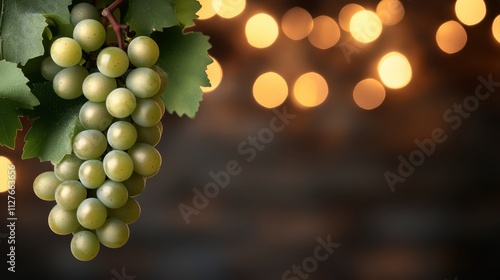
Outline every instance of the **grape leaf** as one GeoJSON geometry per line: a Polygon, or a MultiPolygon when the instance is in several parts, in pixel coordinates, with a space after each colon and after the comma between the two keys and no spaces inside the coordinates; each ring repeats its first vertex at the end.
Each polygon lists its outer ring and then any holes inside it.
{"type": "Polygon", "coordinates": [[[12,101],[3,99],[0,99],[0,145],[4,145],[12,149],[15,147],[15,142],[17,131],[22,129],[22,125],[19,118],[20,112],[12,101]]]}
{"type": "Polygon", "coordinates": [[[208,49],[212,48],[208,41],[209,37],[199,32],[193,32],[183,33],[183,28],[179,26],[175,26],[163,30],[163,32],[154,32],[151,36],[158,44],[160,51],[160,56],[158,60],[157,65],[167,72],[169,80],[168,86],[162,94],[164,99],[167,111],[171,113],[175,112],[180,116],[185,114],[192,119],[198,110],[202,95],[201,86],[207,87],[211,86],[206,73],[207,65],[214,61],[208,56],[208,49]]]}
{"type": "Polygon", "coordinates": [[[2,57],[9,61],[24,64],[30,59],[41,55],[45,52],[42,42],[42,34],[44,29],[47,25],[45,17],[50,17],[61,23],[69,23],[69,11],[67,6],[71,4],[71,0],[4,0],[2,23],[1,24],[2,57]]]}
{"type": "Polygon", "coordinates": [[[4,145],[12,149],[14,149],[17,131],[22,129],[22,125],[19,118],[22,114],[19,108],[32,109],[39,104],[38,100],[30,91],[30,89],[27,84],[28,80],[24,75],[20,68],[14,63],[2,60],[0,62],[0,77],[2,77],[0,84],[0,146],[4,145]]]}
{"type": "Polygon", "coordinates": [[[179,23],[174,10],[173,3],[169,0],[129,0],[128,7],[124,20],[129,25],[131,30],[135,31],[137,36],[142,35],[150,35],[155,30],[161,30],[164,28],[176,25],[179,23]]]}
{"type": "Polygon", "coordinates": [[[40,100],[40,105],[35,107],[32,113],[27,115],[31,118],[36,118],[33,122],[28,132],[25,137],[25,142],[23,150],[22,158],[27,159],[37,157],[42,161],[46,161],[50,160],[53,164],[57,163],[67,154],[72,153],[72,140],[74,135],[81,129],[78,116],[80,108],[86,100],[84,96],[73,100],[65,100],[58,97],[53,90],[51,82],[45,82],[47,83],[35,84],[33,88],[33,92],[40,100]]]}
{"type": "Polygon", "coordinates": [[[180,22],[180,23],[186,27],[190,27],[194,25],[194,24],[193,20],[199,17],[196,14],[199,10],[201,8],[201,4],[197,1],[189,0],[175,0],[175,11],[176,15],[180,22]]]}

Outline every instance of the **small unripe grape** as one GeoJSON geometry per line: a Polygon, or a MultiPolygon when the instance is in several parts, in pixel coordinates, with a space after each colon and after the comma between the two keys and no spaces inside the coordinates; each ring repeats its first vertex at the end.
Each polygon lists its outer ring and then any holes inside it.
{"type": "Polygon", "coordinates": [[[70,12],[70,19],[71,23],[75,26],[81,21],[85,19],[90,19],[99,20],[101,16],[101,15],[97,8],[89,3],[82,2],[75,5],[73,7],[70,12]]]}

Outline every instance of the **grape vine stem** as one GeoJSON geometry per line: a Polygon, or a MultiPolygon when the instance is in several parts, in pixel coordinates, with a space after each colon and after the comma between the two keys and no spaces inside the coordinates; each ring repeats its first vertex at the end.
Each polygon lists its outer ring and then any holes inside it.
{"type": "Polygon", "coordinates": [[[102,10],[102,16],[106,17],[111,24],[115,33],[117,37],[118,43],[118,47],[122,49],[124,49],[123,29],[128,31],[128,26],[124,24],[120,24],[114,16],[113,13],[116,8],[123,4],[126,0],[116,0],[108,6],[102,10]]]}

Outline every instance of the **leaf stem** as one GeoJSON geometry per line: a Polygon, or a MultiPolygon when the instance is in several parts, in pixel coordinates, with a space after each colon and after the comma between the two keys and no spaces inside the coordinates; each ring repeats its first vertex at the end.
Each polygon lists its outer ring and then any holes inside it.
{"type": "Polygon", "coordinates": [[[115,33],[117,37],[118,43],[118,47],[122,49],[124,49],[124,40],[122,31],[124,30],[128,31],[128,26],[123,24],[120,24],[114,16],[113,13],[116,8],[123,4],[126,0],[116,0],[108,6],[102,10],[102,16],[106,17],[111,24],[115,33]]]}

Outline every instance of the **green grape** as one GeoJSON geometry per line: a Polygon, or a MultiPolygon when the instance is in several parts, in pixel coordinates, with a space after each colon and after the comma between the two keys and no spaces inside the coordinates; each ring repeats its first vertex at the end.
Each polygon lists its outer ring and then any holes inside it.
{"type": "Polygon", "coordinates": [[[135,198],[131,197],[129,197],[127,201],[122,207],[115,209],[108,208],[108,217],[114,217],[118,218],[123,221],[127,224],[131,224],[135,222],[139,218],[141,213],[141,209],[140,205],[135,198]]]}
{"type": "Polygon", "coordinates": [[[162,159],[161,155],[158,150],[154,147],[148,144],[142,143],[137,143],[127,151],[133,162],[134,171],[140,175],[147,178],[156,175],[159,171],[162,163],[162,159]]]}
{"type": "Polygon", "coordinates": [[[162,126],[163,126],[161,122],[158,122],[157,125],[149,127],[145,127],[134,124],[135,127],[137,132],[137,138],[136,142],[145,143],[150,145],[154,147],[160,142],[162,135],[162,126]]]}
{"type": "Polygon", "coordinates": [[[87,76],[82,84],[82,88],[83,94],[89,101],[98,102],[104,102],[111,91],[117,88],[117,83],[115,79],[106,76],[99,72],[94,72],[87,76]]]}
{"type": "Polygon", "coordinates": [[[52,82],[55,93],[60,97],[64,99],[73,99],[77,98],[83,94],[82,85],[84,80],[89,74],[88,70],[84,67],[80,65],[75,65],[63,69],[57,73],[52,82]]]}
{"type": "Polygon", "coordinates": [[[126,180],[122,182],[125,186],[127,189],[129,197],[133,197],[137,196],[142,193],[145,188],[146,184],[146,178],[134,172],[133,172],[131,176],[126,180]]]}
{"type": "Polygon", "coordinates": [[[150,68],[146,67],[138,67],[129,72],[126,78],[126,87],[130,90],[139,98],[149,98],[153,96],[157,93],[160,88],[161,82],[160,76],[156,72],[150,68]]]}
{"type": "Polygon", "coordinates": [[[73,143],[73,150],[75,155],[79,158],[83,160],[96,159],[100,157],[105,151],[107,147],[107,141],[105,135],[101,131],[93,129],[89,129],[79,132],[75,137],[73,143]]]}
{"type": "Polygon", "coordinates": [[[110,126],[113,121],[113,117],[108,111],[106,107],[105,102],[96,102],[88,101],[82,105],[79,112],[79,116],[80,124],[86,129],[93,129],[101,131],[105,130],[110,126]]]}
{"type": "Polygon", "coordinates": [[[107,131],[107,139],[109,144],[113,149],[122,150],[127,150],[135,144],[137,137],[137,132],[135,127],[132,123],[125,121],[116,121],[111,125],[107,131]]]}
{"type": "Polygon", "coordinates": [[[158,65],[154,65],[150,68],[152,69],[158,74],[161,80],[161,83],[160,88],[158,91],[159,94],[163,94],[163,93],[167,87],[167,86],[169,82],[168,74],[159,66],[158,65]]]}
{"type": "Polygon", "coordinates": [[[102,226],[106,220],[107,214],[107,210],[104,204],[98,199],[94,197],[89,197],[82,201],[78,207],[76,211],[76,215],[79,223],[84,227],[88,229],[96,229],[102,226]]]}
{"type": "Polygon", "coordinates": [[[104,75],[112,78],[116,78],[122,76],[127,70],[129,66],[129,60],[126,52],[118,47],[106,47],[100,51],[97,57],[97,62],[96,60],[98,70],[104,75]]]}
{"type": "Polygon", "coordinates": [[[109,248],[115,248],[113,249],[119,248],[125,245],[129,239],[130,233],[129,226],[123,221],[119,219],[114,217],[109,217],[106,221],[101,228],[96,229],[96,234],[101,244],[109,248]]]}
{"type": "Polygon", "coordinates": [[[82,49],[78,42],[72,38],[66,37],[60,37],[53,41],[50,48],[50,55],[54,62],[58,65],[62,67],[68,67],[76,65],[81,61],[82,57],[82,49]]]}
{"type": "Polygon", "coordinates": [[[101,14],[96,7],[92,5],[89,3],[79,3],[75,5],[74,5],[70,12],[70,20],[72,24],[72,25],[76,26],[79,22],[85,19],[89,19],[100,20],[101,16],[101,14]]]}
{"type": "Polygon", "coordinates": [[[76,214],[76,210],[66,210],[62,208],[59,204],[55,204],[50,211],[48,215],[48,225],[52,232],[58,235],[68,235],[74,232],[81,226],[77,218],[76,214]]]}
{"type": "Polygon", "coordinates": [[[109,179],[119,182],[122,182],[126,180],[130,177],[134,170],[134,165],[132,160],[130,156],[126,152],[119,150],[112,150],[105,155],[103,162],[104,170],[109,179]]]}
{"type": "Polygon", "coordinates": [[[163,116],[165,114],[166,110],[165,104],[160,94],[158,94],[154,96],[150,99],[154,100],[160,107],[161,109],[161,115],[163,116]]]}
{"type": "Polygon", "coordinates": [[[74,154],[72,153],[70,154],[66,154],[60,162],[55,164],[54,167],[55,176],[61,181],[72,180],[77,180],[78,178],[78,169],[83,162],[84,161],[79,158],[74,154]]]}
{"type": "Polygon", "coordinates": [[[61,206],[64,210],[72,210],[77,209],[80,204],[83,200],[87,198],[87,190],[81,182],[77,180],[69,180],[61,182],[55,191],[55,200],[57,204],[61,206]]]}
{"type": "Polygon", "coordinates": [[[84,19],[76,24],[73,30],[73,37],[80,45],[83,50],[87,53],[97,50],[102,47],[105,42],[106,36],[106,31],[104,27],[98,20],[92,19],[84,19]]]}
{"type": "Polygon", "coordinates": [[[87,230],[82,230],[75,233],[72,237],[70,244],[70,249],[73,256],[77,259],[81,261],[89,261],[93,259],[98,255],[100,248],[100,244],[99,240],[96,235],[96,234],[91,231],[87,230]]]}
{"type": "Polygon", "coordinates": [[[47,80],[52,82],[57,73],[63,69],[65,68],[56,64],[50,56],[49,56],[45,58],[44,58],[41,63],[40,68],[41,75],[47,80]]]}
{"type": "Polygon", "coordinates": [[[88,189],[95,189],[101,186],[106,179],[106,175],[104,171],[103,164],[101,160],[94,159],[92,160],[88,160],[82,163],[78,171],[79,179],[83,185],[88,189]]]}
{"type": "Polygon", "coordinates": [[[133,121],[139,125],[144,127],[148,127],[155,126],[161,120],[162,116],[162,112],[160,106],[154,100],[150,99],[138,99],[136,102],[136,107],[131,116],[133,121]]]}
{"type": "Polygon", "coordinates": [[[116,209],[122,207],[127,201],[129,196],[128,191],[126,187],[123,183],[115,181],[108,179],[97,189],[96,194],[97,198],[108,208],[116,209]]]}
{"type": "Polygon", "coordinates": [[[159,57],[159,48],[156,42],[151,38],[147,36],[138,36],[133,39],[129,44],[127,50],[127,54],[131,64],[137,67],[150,67],[154,65],[157,61],[159,57]]]}
{"type": "Polygon", "coordinates": [[[55,190],[61,182],[56,176],[54,171],[46,171],[41,173],[34,179],[33,184],[33,190],[36,196],[42,200],[47,201],[55,201],[55,190]]]}
{"type": "Polygon", "coordinates": [[[122,88],[120,87],[110,92],[106,100],[106,107],[109,113],[113,116],[117,118],[124,118],[130,116],[135,109],[137,104],[136,97],[131,91],[126,88],[122,88]]]}

